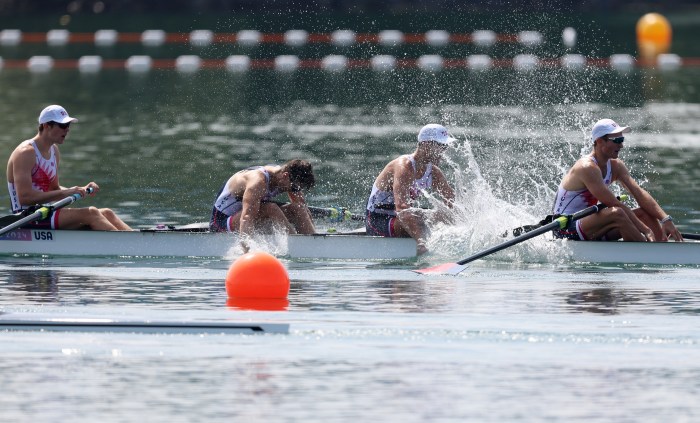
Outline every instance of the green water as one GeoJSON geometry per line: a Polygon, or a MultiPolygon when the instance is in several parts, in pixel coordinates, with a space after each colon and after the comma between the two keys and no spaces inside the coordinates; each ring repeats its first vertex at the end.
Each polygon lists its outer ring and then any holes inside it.
{"type": "MultiPolygon", "coordinates": [[[[60,103],[79,118],[62,149],[60,180],[65,187],[96,180],[103,189],[91,204],[116,208],[134,226],[207,219],[214,196],[227,177],[239,169],[253,164],[280,162],[297,157],[311,159],[321,182],[311,194],[311,201],[320,206],[342,205],[361,211],[375,175],[390,158],[413,150],[416,130],[426,122],[442,121],[470,147],[493,192],[539,215],[547,210],[563,168],[573,162],[585,144],[585,132],[598,117],[609,116],[635,129],[623,154],[637,177],[650,182],[648,188],[686,214],[698,209],[697,197],[687,195],[695,188],[697,152],[693,138],[697,134],[698,70],[684,69],[669,73],[638,71],[627,73],[596,69],[573,73],[560,70],[521,72],[504,69],[480,73],[456,70],[433,74],[410,69],[382,75],[366,69],[334,74],[315,69],[285,75],[271,70],[234,75],[224,71],[202,71],[191,76],[171,71],[154,71],[145,75],[133,75],[121,70],[107,70],[95,75],[84,75],[72,70],[57,70],[45,75],[35,75],[23,70],[0,71],[0,87],[4,97],[0,112],[8,124],[0,136],[0,161],[5,162],[15,145],[35,134],[37,113],[47,104],[60,103]]],[[[472,177],[462,173],[469,164],[461,151],[450,153],[455,165],[446,169],[455,179],[472,177]]],[[[4,192],[0,204],[9,208],[8,196],[4,192]]]]}

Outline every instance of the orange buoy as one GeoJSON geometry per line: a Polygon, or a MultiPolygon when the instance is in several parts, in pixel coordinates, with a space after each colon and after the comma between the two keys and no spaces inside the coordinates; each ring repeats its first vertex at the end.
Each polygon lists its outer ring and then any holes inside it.
{"type": "Polygon", "coordinates": [[[228,271],[226,279],[226,290],[229,298],[287,298],[290,286],[289,276],[283,264],[276,258],[268,253],[260,251],[245,253],[233,262],[228,271]]]}
{"type": "Polygon", "coordinates": [[[638,49],[641,57],[645,59],[653,59],[660,54],[669,52],[672,38],[672,31],[671,26],[667,19],[662,15],[657,13],[648,13],[641,17],[637,23],[636,28],[638,49]]]}

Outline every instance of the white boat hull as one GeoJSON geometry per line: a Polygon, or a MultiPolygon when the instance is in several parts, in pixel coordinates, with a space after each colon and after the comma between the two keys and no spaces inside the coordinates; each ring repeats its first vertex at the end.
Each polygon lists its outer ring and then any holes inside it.
{"type": "Polygon", "coordinates": [[[659,243],[641,242],[615,242],[593,241],[573,241],[563,240],[554,242],[560,242],[564,251],[568,254],[571,260],[578,262],[630,264],[648,264],[661,265],[665,264],[680,265],[700,265],[700,242],[688,241],[682,243],[672,242],[659,243]]]}
{"type": "Polygon", "coordinates": [[[318,234],[314,235],[292,235],[288,237],[288,255],[292,258],[341,259],[351,258],[361,260],[378,260],[407,259],[416,257],[416,242],[411,238],[388,238],[362,235],[340,234],[335,235],[329,234],[318,234]]]}
{"type": "MultiPolygon", "coordinates": [[[[213,233],[205,231],[170,230],[116,231],[89,231],[18,229],[0,237],[0,254],[6,255],[11,254],[87,256],[107,257],[112,256],[179,257],[231,257],[239,255],[237,235],[229,233],[213,233]]],[[[280,251],[286,251],[289,258],[298,259],[383,260],[412,259],[416,257],[416,244],[412,238],[388,238],[368,236],[360,234],[321,234],[315,235],[291,235],[286,238],[286,246],[278,246],[280,251]]],[[[610,263],[700,265],[700,242],[666,243],[576,241],[556,240],[568,260],[575,262],[610,263]]],[[[281,237],[277,242],[284,242],[285,237],[281,237]]],[[[275,242],[271,238],[265,242],[275,242]]]]}
{"type": "Polygon", "coordinates": [[[229,233],[193,232],[185,231],[106,231],[18,229],[0,237],[0,254],[11,254],[67,255],[76,256],[144,256],[163,257],[167,256],[182,257],[194,256],[209,257],[221,257],[230,256],[237,243],[237,237],[229,233]]]}
{"type": "MultiPolygon", "coordinates": [[[[166,230],[124,231],[52,230],[18,229],[0,237],[0,254],[20,254],[62,256],[94,256],[99,257],[114,256],[177,257],[232,257],[240,254],[237,235],[229,233],[215,233],[204,231],[166,230]]],[[[411,238],[389,238],[375,237],[358,234],[308,235],[288,236],[286,250],[283,245],[279,250],[288,251],[289,258],[343,259],[350,260],[387,260],[413,258],[416,254],[416,244],[411,238]]],[[[266,243],[274,243],[274,239],[267,239],[266,243]]]]}

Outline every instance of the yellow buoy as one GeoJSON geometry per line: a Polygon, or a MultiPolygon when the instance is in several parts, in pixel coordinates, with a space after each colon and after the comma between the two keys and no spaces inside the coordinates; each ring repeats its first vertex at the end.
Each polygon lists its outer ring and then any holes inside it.
{"type": "Polygon", "coordinates": [[[672,38],[672,32],[671,25],[665,17],[657,13],[648,13],[641,17],[637,23],[636,28],[638,49],[641,58],[648,59],[653,59],[660,54],[669,52],[672,38]]]}

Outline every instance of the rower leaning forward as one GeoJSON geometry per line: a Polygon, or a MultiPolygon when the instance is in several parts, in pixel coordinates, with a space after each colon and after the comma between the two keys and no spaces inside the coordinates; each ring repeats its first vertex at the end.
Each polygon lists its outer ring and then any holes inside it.
{"type": "MultiPolygon", "coordinates": [[[[450,209],[454,201],[454,191],[438,166],[444,154],[455,138],[451,137],[444,126],[437,124],[427,124],[418,133],[418,143],[413,153],[400,156],[389,162],[378,175],[373,185],[366,208],[366,230],[368,235],[388,237],[413,237],[416,241],[418,254],[427,253],[426,241],[429,232],[426,223],[430,211],[416,208],[414,202],[423,192],[434,191],[450,209]]],[[[433,216],[436,220],[445,221],[450,219],[446,216],[433,216]]]]}
{"type": "Polygon", "coordinates": [[[569,215],[600,202],[608,207],[587,217],[569,223],[566,228],[554,230],[554,237],[577,240],[667,241],[669,237],[677,241],[683,241],[682,236],[674,225],[672,217],[663,210],[654,198],[633,179],[623,161],[618,157],[620,151],[624,148],[625,134],[632,130],[626,126],[620,126],[611,119],[601,119],[592,128],[591,138],[593,145],[592,152],[579,159],[564,177],[559,186],[553,209],[554,214],[569,215]],[[618,200],[608,186],[618,181],[634,198],[640,207],[632,209],[618,200]]]}
{"type": "Polygon", "coordinates": [[[304,191],[310,190],[315,184],[315,178],[311,164],[305,160],[295,159],[281,165],[252,166],[235,173],[228,179],[219,192],[214,204],[210,221],[210,230],[216,232],[239,232],[243,251],[249,251],[248,239],[256,232],[282,231],[291,234],[313,234],[315,229],[310,212],[305,202],[304,191]],[[285,192],[289,197],[290,203],[281,205],[272,200],[285,192]]]}

